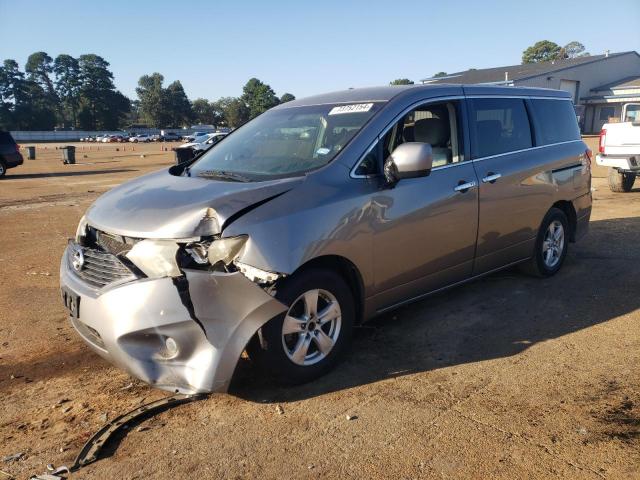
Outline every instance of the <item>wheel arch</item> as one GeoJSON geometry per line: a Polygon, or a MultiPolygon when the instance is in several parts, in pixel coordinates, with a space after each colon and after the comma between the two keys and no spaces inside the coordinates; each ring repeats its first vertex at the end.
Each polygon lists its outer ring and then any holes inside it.
{"type": "Polygon", "coordinates": [[[346,282],[353,295],[356,312],[356,324],[362,323],[364,310],[364,284],[362,276],[355,264],[345,257],[337,255],[323,255],[312,259],[303,264],[292,273],[292,276],[301,271],[315,268],[320,269],[328,269],[340,275],[346,282]]]}
{"type": "Polygon", "coordinates": [[[552,206],[552,208],[556,208],[564,212],[567,217],[569,224],[569,233],[568,237],[570,242],[575,242],[576,240],[577,216],[575,208],[571,201],[563,200],[555,202],[552,206]]]}

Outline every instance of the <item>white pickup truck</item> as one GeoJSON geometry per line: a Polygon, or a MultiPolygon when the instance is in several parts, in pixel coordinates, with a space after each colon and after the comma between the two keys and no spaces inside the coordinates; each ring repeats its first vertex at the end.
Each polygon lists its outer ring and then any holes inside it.
{"type": "Polygon", "coordinates": [[[640,104],[635,103],[624,104],[621,122],[617,123],[607,123],[601,128],[599,143],[599,152],[596,158],[596,164],[609,167],[609,185],[612,192],[631,192],[636,177],[640,175],[640,104]]]}

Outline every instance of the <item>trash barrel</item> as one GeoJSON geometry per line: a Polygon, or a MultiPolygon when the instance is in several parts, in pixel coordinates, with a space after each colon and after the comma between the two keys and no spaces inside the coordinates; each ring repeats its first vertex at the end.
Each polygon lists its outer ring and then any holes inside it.
{"type": "Polygon", "coordinates": [[[189,148],[176,148],[175,151],[175,156],[176,164],[180,164],[190,160],[194,157],[194,153],[193,149],[189,148]]]}
{"type": "Polygon", "coordinates": [[[35,160],[36,158],[36,147],[34,146],[28,146],[26,147],[27,151],[27,156],[28,160],[35,160]]]}
{"type": "Polygon", "coordinates": [[[75,164],[75,146],[64,146],[66,147],[62,147],[63,159],[63,163],[66,164],[75,164]]]}

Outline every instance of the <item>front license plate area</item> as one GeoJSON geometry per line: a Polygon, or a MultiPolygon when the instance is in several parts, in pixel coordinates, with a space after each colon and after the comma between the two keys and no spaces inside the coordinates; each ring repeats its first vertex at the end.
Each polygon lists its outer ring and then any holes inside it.
{"type": "Polygon", "coordinates": [[[72,318],[79,319],[80,301],[80,297],[72,292],[68,289],[63,287],[61,290],[62,298],[64,304],[72,318]]]}

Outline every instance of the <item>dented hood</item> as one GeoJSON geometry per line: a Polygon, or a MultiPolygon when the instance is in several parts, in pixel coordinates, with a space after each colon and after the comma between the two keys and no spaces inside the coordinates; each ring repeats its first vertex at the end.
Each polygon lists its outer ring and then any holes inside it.
{"type": "Polygon", "coordinates": [[[262,182],[238,182],[172,175],[167,169],[143,176],[123,184],[100,196],[88,210],[86,216],[89,225],[110,233],[141,238],[155,238],[176,239],[193,237],[196,228],[204,216],[207,208],[213,208],[217,214],[218,225],[223,226],[231,216],[289,190],[304,180],[300,177],[281,179],[262,182]]]}

